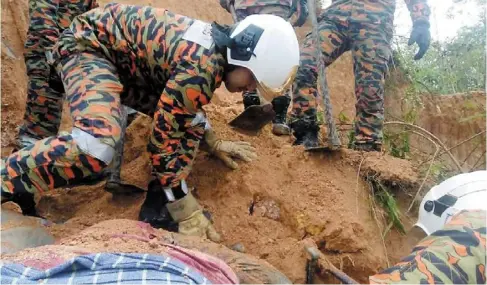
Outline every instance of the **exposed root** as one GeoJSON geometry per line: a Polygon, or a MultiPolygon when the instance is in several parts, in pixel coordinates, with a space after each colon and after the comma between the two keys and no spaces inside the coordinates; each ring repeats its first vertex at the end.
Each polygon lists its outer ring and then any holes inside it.
{"type": "MultiPolygon", "coordinates": [[[[464,140],[453,146],[448,149],[448,151],[450,151],[480,136],[486,133],[486,130],[484,130],[464,140]]],[[[430,157],[430,159],[423,161],[418,165],[421,166],[425,163],[430,161],[431,159],[430,157]]],[[[439,156],[443,155],[445,152],[446,151],[442,151],[437,155],[439,156]]],[[[479,144],[477,144],[477,145],[472,152],[477,149],[477,148],[479,144]]],[[[466,160],[465,158],[465,162],[468,158],[468,156],[466,160]]]]}
{"type": "MultiPolygon", "coordinates": [[[[408,208],[407,213],[409,213],[417,199],[431,171],[431,169],[436,157],[439,152],[440,149],[436,143],[435,143],[430,139],[426,137],[431,142],[436,146],[436,150],[434,154],[430,164],[421,184],[414,196],[408,208]]],[[[421,135],[421,134],[414,131],[411,131],[416,134],[421,135]]]]}
{"type": "Polygon", "coordinates": [[[447,148],[441,140],[433,134],[425,129],[416,125],[415,125],[408,123],[397,121],[391,121],[393,122],[388,122],[384,123],[384,126],[389,125],[401,125],[407,127],[413,128],[422,132],[423,133],[416,132],[416,134],[420,135],[423,137],[429,137],[430,142],[431,141],[435,141],[435,144],[439,145],[450,158],[454,163],[457,166],[458,170],[464,173],[467,172],[460,164],[456,158],[453,155],[447,148]]]}
{"type": "Polygon", "coordinates": [[[360,173],[362,165],[366,158],[365,156],[364,156],[361,161],[358,168],[356,180],[355,194],[356,198],[356,209],[357,215],[359,210],[358,207],[358,190],[360,178],[360,173]]]}
{"type": "Polygon", "coordinates": [[[484,152],[478,159],[474,165],[470,170],[471,171],[475,170],[478,166],[479,164],[482,160],[482,158],[484,158],[486,154],[486,151],[484,151],[484,152]]]}

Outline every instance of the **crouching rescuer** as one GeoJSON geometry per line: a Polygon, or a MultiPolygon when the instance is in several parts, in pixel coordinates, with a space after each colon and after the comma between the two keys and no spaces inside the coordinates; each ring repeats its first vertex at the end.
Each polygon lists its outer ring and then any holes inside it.
{"type": "Polygon", "coordinates": [[[120,138],[120,117],[122,104],[153,117],[152,128],[148,144],[153,176],[138,218],[156,227],[168,226],[167,220],[172,219],[180,233],[204,237],[219,242],[220,237],[204,214],[201,207],[188,189],[185,180],[190,173],[195,156],[202,140],[206,142],[208,149],[228,165],[237,167],[231,157],[236,156],[248,161],[255,157],[254,149],[247,143],[220,140],[213,133],[202,107],[210,102],[214,91],[224,81],[228,91],[235,92],[258,90],[269,102],[291,86],[299,63],[299,47],[296,35],[291,25],[280,17],[269,15],[253,15],[231,26],[223,26],[216,23],[211,24],[172,13],[164,9],[116,4],[110,4],[102,8],[94,9],[76,18],[53,48],[51,63],[63,81],[73,125],[72,131],[45,138],[1,160],[1,182],[2,202],[22,193],[41,194],[51,189],[82,184],[92,176],[101,173],[111,162],[115,153],[114,148],[120,138]],[[134,80],[145,82],[153,91],[134,97],[123,91],[125,85],[134,80]]]}

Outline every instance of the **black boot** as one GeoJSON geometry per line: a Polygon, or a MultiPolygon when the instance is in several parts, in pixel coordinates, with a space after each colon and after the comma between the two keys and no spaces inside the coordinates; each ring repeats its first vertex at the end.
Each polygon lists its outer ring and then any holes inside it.
{"type": "Polygon", "coordinates": [[[319,142],[318,137],[319,127],[316,122],[307,122],[303,120],[299,120],[292,123],[291,126],[294,135],[296,139],[293,145],[302,145],[306,148],[319,147],[319,142]]]}
{"type": "Polygon", "coordinates": [[[244,92],[243,96],[243,100],[244,108],[246,109],[251,106],[256,105],[260,105],[260,99],[256,92],[244,92]]]}
{"type": "Polygon", "coordinates": [[[39,215],[36,209],[36,204],[34,199],[34,195],[28,192],[24,192],[12,194],[4,192],[2,192],[2,205],[4,202],[8,202],[10,201],[17,204],[20,208],[24,216],[30,216],[34,217],[43,218],[43,217],[39,215]]]}
{"type": "Polygon", "coordinates": [[[174,232],[178,232],[178,225],[173,219],[169,213],[166,206],[168,200],[158,180],[154,178],[149,184],[148,191],[144,202],[141,208],[138,219],[141,221],[148,223],[155,228],[161,228],[165,230],[174,232]]]}
{"type": "Polygon", "coordinates": [[[278,135],[288,135],[291,133],[290,128],[286,125],[287,112],[291,99],[285,96],[279,96],[281,97],[274,98],[272,102],[273,108],[276,115],[273,121],[273,126],[272,130],[273,134],[278,135]]]}

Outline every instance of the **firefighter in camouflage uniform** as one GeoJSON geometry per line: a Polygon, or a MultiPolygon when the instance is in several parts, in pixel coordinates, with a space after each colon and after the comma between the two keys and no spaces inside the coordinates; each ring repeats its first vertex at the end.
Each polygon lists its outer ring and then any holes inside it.
{"type": "Polygon", "coordinates": [[[201,140],[205,141],[210,152],[227,162],[233,162],[232,155],[248,161],[256,157],[255,150],[246,142],[223,141],[216,137],[207,120],[202,107],[210,102],[213,93],[223,80],[230,91],[239,92],[258,89],[267,100],[272,100],[292,85],[299,62],[299,45],[293,27],[281,18],[270,15],[254,15],[232,26],[222,26],[216,23],[210,24],[172,13],[164,9],[114,4],[110,4],[103,8],[97,8],[77,17],[52,49],[52,64],[62,80],[73,123],[72,131],[45,138],[1,160],[1,182],[2,202],[17,193],[39,193],[63,186],[80,184],[103,171],[112,161],[120,135],[120,116],[122,104],[154,117],[148,146],[153,172],[146,198],[138,218],[157,227],[159,220],[167,220],[167,211],[177,225],[179,233],[207,237],[218,242],[219,236],[188,189],[185,180],[189,173],[201,140]],[[135,79],[153,90],[142,97],[139,93],[122,93],[126,82],[131,82],[135,79]],[[268,73],[266,69],[276,67],[280,72],[268,73]]]}
{"type": "MultiPolygon", "coordinates": [[[[295,17],[291,25],[299,27],[305,23],[308,16],[307,0],[220,0],[220,5],[229,12],[231,11],[229,6],[234,5],[237,21],[241,21],[250,15],[261,14],[269,14],[281,17],[286,20],[292,19],[293,14],[295,17]]],[[[290,135],[290,129],[286,123],[287,111],[291,101],[289,92],[285,92],[282,96],[276,98],[271,102],[276,115],[273,121],[273,125],[272,132],[276,135],[290,135]]],[[[258,105],[262,103],[256,91],[243,92],[243,99],[244,107],[247,108],[253,105],[258,105]]]]}
{"type": "MultiPolygon", "coordinates": [[[[318,29],[321,45],[321,51],[326,66],[330,65],[341,55],[347,51],[351,51],[353,59],[353,67],[355,82],[356,107],[354,148],[367,151],[381,150],[382,140],[382,131],[384,116],[384,83],[387,70],[387,64],[391,56],[390,42],[393,34],[393,20],[395,9],[395,0],[336,0],[318,16],[318,29]]],[[[313,35],[309,33],[301,47],[300,67],[293,88],[293,104],[290,125],[296,140],[295,144],[302,144],[306,147],[313,147],[318,145],[318,126],[316,113],[317,101],[317,73],[316,44],[313,39],[313,35]]],[[[421,59],[429,47],[430,41],[429,22],[430,10],[425,0],[405,0],[413,22],[413,28],[410,39],[408,44],[418,43],[419,50],[415,57],[416,60],[421,59]]]]}
{"type": "Polygon", "coordinates": [[[452,177],[435,186],[425,195],[419,208],[419,217],[416,226],[422,229],[427,236],[414,247],[411,254],[404,258],[397,264],[369,278],[370,283],[375,284],[486,284],[486,242],[487,180],[487,171],[483,170],[457,175],[452,177]]]}

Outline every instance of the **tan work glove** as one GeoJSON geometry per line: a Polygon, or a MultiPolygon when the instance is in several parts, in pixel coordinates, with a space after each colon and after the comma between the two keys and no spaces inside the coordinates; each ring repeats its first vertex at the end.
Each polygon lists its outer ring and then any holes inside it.
{"type": "Polygon", "coordinates": [[[214,242],[220,242],[222,239],[210,222],[203,213],[202,208],[192,194],[189,192],[186,196],[180,199],[166,205],[167,208],[174,221],[178,223],[179,233],[186,235],[207,238],[214,242]]]}
{"type": "Polygon", "coordinates": [[[205,130],[205,140],[209,148],[209,152],[213,154],[223,161],[226,166],[234,170],[238,168],[238,164],[231,157],[236,157],[248,162],[252,161],[252,160],[257,158],[257,154],[255,153],[255,149],[250,143],[242,141],[225,141],[217,138],[216,135],[212,129],[205,130]]]}

